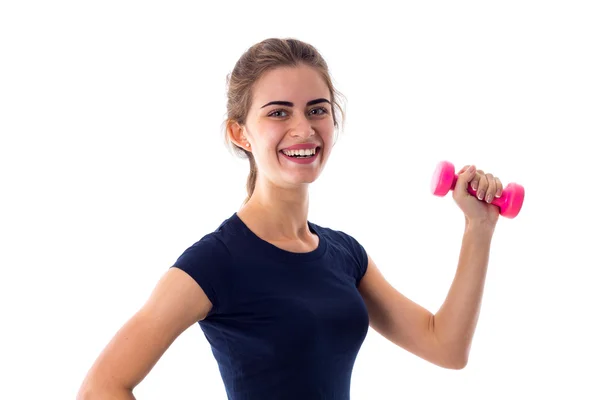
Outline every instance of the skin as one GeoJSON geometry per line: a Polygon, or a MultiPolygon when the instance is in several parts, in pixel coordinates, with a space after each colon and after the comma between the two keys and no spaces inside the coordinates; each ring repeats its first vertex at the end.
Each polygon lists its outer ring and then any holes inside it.
{"type": "Polygon", "coordinates": [[[315,181],[323,170],[333,147],[334,129],[331,104],[327,102],[306,106],[312,100],[324,99],[331,101],[329,89],[318,73],[311,68],[303,66],[298,68],[281,68],[267,73],[255,83],[253,101],[245,125],[231,123],[228,128],[228,134],[233,143],[253,153],[259,170],[255,191],[249,200],[238,212],[238,216],[261,238],[287,250],[299,252],[310,251],[318,246],[318,237],[309,231],[307,223],[309,203],[309,184],[315,181]],[[288,160],[278,150],[302,143],[314,143],[321,148],[316,161],[304,166],[288,160]],[[293,107],[277,105],[262,106],[271,102],[281,100],[293,103],[293,107]]]}
{"type": "MultiPolygon", "coordinates": [[[[331,101],[329,90],[320,75],[309,66],[282,68],[267,72],[254,86],[252,105],[244,125],[230,122],[226,131],[233,143],[253,153],[259,170],[255,191],[251,198],[238,212],[238,216],[261,238],[285,250],[296,252],[308,252],[317,248],[319,239],[308,230],[309,185],[318,178],[326,164],[333,146],[334,130],[331,105],[326,102],[307,106],[307,102],[322,98],[331,101]],[[308,165],[297,164],[285,159],[279,150],[300,143],[316,143],[321,149],[316,161],[308,165]],[[272,101],[292,101],[293,106],[262,106],[272,101]]],[[[472,340],[479,315],[492,237],[499,217],[499,208],[476,199],[467,192],[467,185],[471,184],[488,203],[495,196],[499,197],[503,189],[501,181],[489,173],[465,165],[458,173],[458,181],[452,193],[455,202],[464,214],[464,232],[455,276],[445,300],[435,315],[401,294],[386,280],[370,255],[367,270],[358,288],[368,309],[371,327],[393,343],[442,368],[460,369],[466,366],[472,340]]],[[[79,390],[77,399],[134,399],[133,390],[147,375],[176,338],[190,326],[204,319],[212,306],[205,293],[188,274],[176,268],[171,268],[162,277],[141,309],[121,327],[90,368],[79,390]]]]}

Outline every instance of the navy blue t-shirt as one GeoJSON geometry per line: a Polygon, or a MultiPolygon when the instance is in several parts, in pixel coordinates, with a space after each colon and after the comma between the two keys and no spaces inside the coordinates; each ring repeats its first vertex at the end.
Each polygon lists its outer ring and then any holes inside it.
{"type": "Polygon", "coordinates": [[[363,247],[348,234],[308,222],[310,230],[319,237],[318,248],[311,252],[295,253],[283,250],[257,237],[235,213],[212,232],[206,235],[183,252],[173,266],[187,272],[202,288],[213,305],[208,315],[199,324],[211,347],[222,377],[228,397],[232,400],[307,399],[349,399],[352,369],[358,352],[368,332],[369,320],[366,307],[357,287],[367,268],[367,256],[363,247]]]}

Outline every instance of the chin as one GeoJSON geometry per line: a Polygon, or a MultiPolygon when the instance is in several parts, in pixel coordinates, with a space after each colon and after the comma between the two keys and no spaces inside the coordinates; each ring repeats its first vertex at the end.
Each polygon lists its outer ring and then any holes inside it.
{"type": "Polygon", "coordinates": [[[294,176],[288,176],[283,179],[284,182],[291,186],[296,186],[305,184],[309,184],[313,183],[318,179],[320,174],[312,173],[314,174],[301,174],[294,176]],[[303,175],[304,176],[299,176],[299,175],[303,175]]]}

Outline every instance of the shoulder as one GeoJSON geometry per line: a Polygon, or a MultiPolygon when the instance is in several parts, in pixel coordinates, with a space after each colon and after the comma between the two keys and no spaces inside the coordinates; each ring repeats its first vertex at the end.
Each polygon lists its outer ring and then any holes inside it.
{"type": "Polygon", "coordinates": [[[171,268],[177,268],[185,272],[192,277],[203,290],[214,306],[210,314],[226,308],[231,301],[227,295],[232,273],[232,259],[230,250],[226,243],[228,235],[227,232],[227,220],[215,230],[202,236],[201,238],[185,248],[185,249],[176,259],[171,268]]]}
{"type": "Polygon", "coordinates": [[[219,259],[222,260],[230,257],[229,250],[220,235],[216,232],[212,232],[205,235],[200,239],[187,247],[177,259],[176,264],[188,263],[192,261],[203,261],[219,259]]]}
{"type": "Polygon", "coordinates": [[[229,217],[222,222],[220,224],[216,229],[211,232],[205,234],[198,240],[187,247],[179,257],[178,262],[182,259],[195,258],[199,257],[203,259],[210,258],[218,258],[223,259],[231,257],[230,250],[228,244],[230,236],[235,236],[236,227],[233,222],[233,218],[229,217]]]}
{"type": "Polygon", "coordinates": [[[334,245],[346,248],[353,251],[364,251],[362,244],[351,234],[344,230],[337,229],[311,223],[317,231],[334,245]]]}
{"type": "Polygon", "coordinates": [[[214,286],[225,281],[230,269],[231,263],[231,255],[227,246],[225,245],[218,232],[211,232],[186,248],[176,259],[172,266],[180,269],[188,273],[203,289],[208,290],[207,286],[214,286]]]}
{"type": "Polygon", "coordinates": [[[312,223],[313,226],[321,236],[327,240],[329,245],[344,254],[348,256],[355,262],[358,269],[358,278],[360,279],[366,271],[368,263],[368,256],[366,250],[358,239],[352,234],[348,233],[348,231],[326,227],[312,223]]]}

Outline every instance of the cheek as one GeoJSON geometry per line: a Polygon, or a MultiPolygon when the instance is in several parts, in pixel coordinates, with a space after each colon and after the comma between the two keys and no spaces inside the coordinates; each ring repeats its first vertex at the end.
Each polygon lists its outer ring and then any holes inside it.
{"type": "Polygon", "coordinates": [[[335,137],[335,129],[333,125],[333,124],[332,120],[331,122],[321,127],[319,131],[326,148],[330,149],[333,145],[335,137]]]}
{"type": "Polygon", "coordinates": [[[285,134],[285,130],[279,125],[273,124],[264,124],[260,132],[261,140],[263,147],[266,148],[276,149],[281,141],[285,134]]]}

